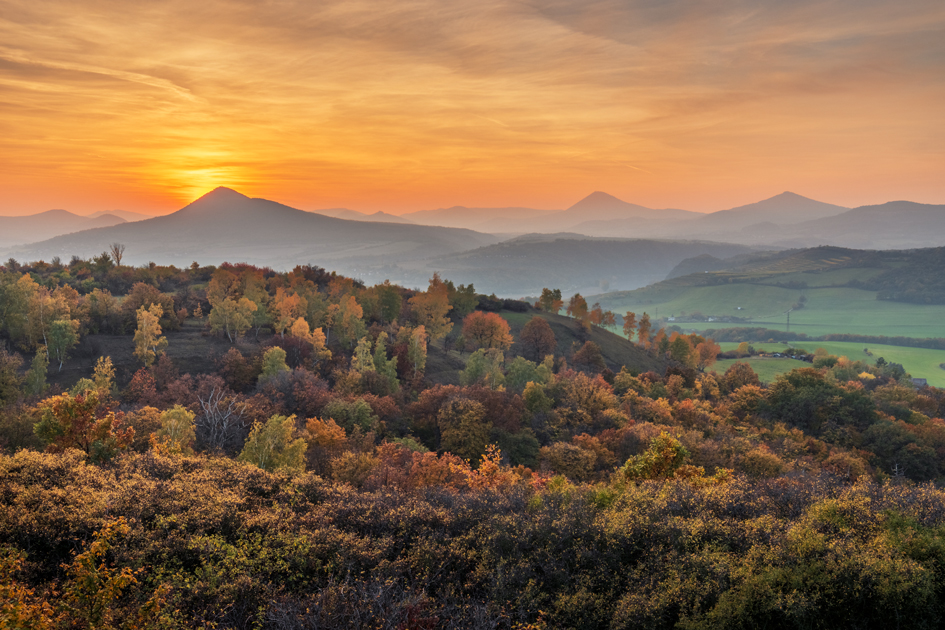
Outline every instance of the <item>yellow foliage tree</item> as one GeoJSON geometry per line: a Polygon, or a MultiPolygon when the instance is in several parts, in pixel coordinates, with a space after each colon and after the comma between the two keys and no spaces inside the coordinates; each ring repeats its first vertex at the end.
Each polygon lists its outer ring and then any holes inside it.
{"type": "Polygon", "coordinates": [[[153,364],[158,354],[164,351],[168,343],[166,338],[161,336],[162,330],[159,321],[164,309],[158,304],[153,304],[147,308],[142,306],[137,311],[137,329],[134,336],[134,342],[135,346],[134,355],[139,358],[145,366],[149,367],[153,364]]]}

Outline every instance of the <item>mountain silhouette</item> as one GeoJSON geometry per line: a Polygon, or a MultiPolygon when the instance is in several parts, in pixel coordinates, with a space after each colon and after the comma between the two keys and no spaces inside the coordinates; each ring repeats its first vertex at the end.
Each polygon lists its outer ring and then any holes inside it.
{"type": "Polygon", "coordinates": [[[395,263],[449,254],[497,242],[496,237],[467,230],[337,219],[296,209],[273,201],[251,198],[221,186],[174,213],[142,221],[86,231],[8,250],[7,254],[26,260],[47,259],[57,255],[65,259],[75,255],[85,258],[100,254],[114,241],[126,245],[125,262],[134,266],[158,260],[163,264],[188,265],[193,261],[208,264],[243,261],[285,270],[299,264],[313,264],[373,281],[373,270],[395,263]]]}
{"type": "Polygon", "coordinates": [[[698,219],[699,229],[712,230],[740,230],[755,224],[768,222],[778,225],[796,224],[811,220],[821,219],[847,212],[848,208],[813,200],[791,192],[785,192],[767,199],[735,208],[706,214],[698,219]]]}
{"type": "Polygon", "coordinates": [[[52,238],[56,236],[93,228],[111,226],[124,223],[124,219],[108,214],[93,218],[81,216],[61,209],[56,209],[25,216],[9,217],[0,217],[0,247],[9,247],[45,239],[52,238]]]}

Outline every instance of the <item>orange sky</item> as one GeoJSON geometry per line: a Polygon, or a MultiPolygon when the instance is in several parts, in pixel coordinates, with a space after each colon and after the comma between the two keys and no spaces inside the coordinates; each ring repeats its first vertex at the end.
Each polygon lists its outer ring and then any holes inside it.
{"type": "Polygon", "coordinates": [[[850,206],[900,199],[945,204],[945,4],[939,0],[740,0],[563,0],[454,2],[425,0],[354,1],[248,0],[0,0],[0,214],[25,214],[59,207],[82,213],[116,208],[166,214],[219,184],[306,209],[338,207],[399,213],[451,205],[565,208],[596,189],[642,205],[710,211],[748,203],[788,190],[820,200],[850,206]]]}

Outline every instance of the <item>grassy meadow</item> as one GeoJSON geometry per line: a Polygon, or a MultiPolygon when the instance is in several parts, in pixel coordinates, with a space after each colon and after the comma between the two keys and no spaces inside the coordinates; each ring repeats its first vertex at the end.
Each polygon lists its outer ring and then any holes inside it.
{"type": "MultiPolygon", "coordinates": [[[[937,350],[851,342],[832,342],[822,341],[797,344],[811,353],[820,347],[832,354],[874,364],[879,357],[885,358],[887,362],[899,363],[914,377],[927,379],[929,384],[938,387],[945,387],[945,370],[939,367],[939,363],[945,363],[945,351],[937,350]],[[864,354],[864,348],[868,348],[872,356],[864,354]]],[[[810,367],[807,363],[785,358],[752,357],[742,360],[749,363],[763,382],[771,382],[778,375],[798,367],[810,367]]],[[[753,343],[754,348],[759,351],[780,352],[787,347],[781,343],[753,343]]],[[[736,360],[720,360],[713,367],[718,372],[723,373],[736,360]]],[[[734,350],[739,344],[726,342],[719,344],[724,351],[734,350]]]]}
{"type": "Polygon", "coordinates": [[[739,326],[759,326],[785,330],[787,321],[785,312],[805,297],[806,301],[803,308],[790,312],[790,330],[814,336],[836,333],[917,337],[917,338],[945,336],[945,305],[925,305],[876,300],[876,292],[844,287],[809,288],[801,290],[754,283],[735,283],[727,285],[684,287],[667,282],[630,292],[594,296],[587,301],[600,301],[603,308],[622,314],[628,311],[649,313],[653,317],[679,317],[697,312],[707,316],[732,316],[749,319],[751,323],[707,322],[681,322],[681,326],[703,329],[739,326]]]}

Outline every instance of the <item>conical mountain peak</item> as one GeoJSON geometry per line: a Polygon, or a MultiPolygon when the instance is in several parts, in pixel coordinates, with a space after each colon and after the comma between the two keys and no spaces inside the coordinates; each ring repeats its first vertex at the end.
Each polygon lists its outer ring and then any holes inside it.
{"type": "Polygon", "coordinates": [[[196,201],[209,200],[231,201],[237,199],[248,199],[248,197],[231,188],[220,186],[202,196],[196,201]]]}

